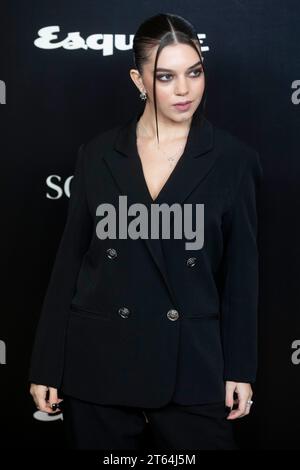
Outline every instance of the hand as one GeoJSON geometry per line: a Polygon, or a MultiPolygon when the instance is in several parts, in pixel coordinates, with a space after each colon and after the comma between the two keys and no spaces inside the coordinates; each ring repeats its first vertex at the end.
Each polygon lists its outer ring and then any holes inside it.
{"type": "Polygon", "coordinates": [[[225,403],[228,407],[232,408],[234,404],[238,404],[238,408],[232,410],[227,417],[227,419],[234,419],[246,416],[250,413],[251,404],[247,403],[247,400],[251,400],[253,395],[252,389],[250,383],[226,381],[226,396],[225,403]],[[238,398],[234,400],[234,392],[237,392],[238,398]]]}
{"type": "Polygon", "coordinates": [[[54,403],[60,403],[63,399],[58,398],[57,389],[52,387],[31,383],[30,389],[30,393],[32,396],[37,408],[41,411],[48,413],[56,413],[58,409],[53,410],[51,406],[54,403]],[[47,393],[49,390],[49,397],[47,401],[47,393]]]}

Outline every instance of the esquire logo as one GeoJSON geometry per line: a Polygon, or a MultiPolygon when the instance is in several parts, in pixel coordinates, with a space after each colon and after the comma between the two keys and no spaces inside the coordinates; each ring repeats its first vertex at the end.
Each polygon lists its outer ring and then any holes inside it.
{"type": "Polygon", "coordinates": [[[102,240],[107,238],[112,239],[117,238],[117,221],[119,230],[118,238],[123,239],[128,237],[132,239],[142,238],[145,239],[151,238],[158,239],[161,233],[161,238],[166,239],[170,239],[171,233],[171,216],[173,216],[173,231],[175,240],[184,238],[190,240],[195,238],[195,242],[186,242],[185,246],[187,250],[198,250],[202,248],[204,243],[204,204],[183,204],[175,203],[170,206],[166,203],[159,204],[155,203],[151,203],[150,214],[147,206],[141,203],[132,204],[127,208],[127,196],[119,196],[119,201],[118,208],[109,203],[101,203],[96,210],[96,215],[104,217],[97,223],[96,230],[97,237],[102,240]],[[195,225],[196,229],[193,231],[193,211],[195,208],[195,225]],[[128,223],[128,217],[136,217],[128,223]]]}
{"type": "MultiPolygon", "coordinates": [[[[38,32],[38,37],[34,41],[35,46],[42,49],[54,49],[63,48],[68,50],[89,49],[102,51],[103,56],[108,56],[113,55],[115,49],[120,51],[124,51],[132,49],[134,35],[120,34],[93,34],[84,39],[81,35],[79,30],[65,34],[64,33],[60,39],[56,33],[60,33],[60,27],[57,25],[42,27],[38,32]]],[[[206,34],[197,34],[201,44],[203,38],[206,38],[206,34]]],[[[208,46],[201,46],[202,51],[208,50],[208,46]]]]}

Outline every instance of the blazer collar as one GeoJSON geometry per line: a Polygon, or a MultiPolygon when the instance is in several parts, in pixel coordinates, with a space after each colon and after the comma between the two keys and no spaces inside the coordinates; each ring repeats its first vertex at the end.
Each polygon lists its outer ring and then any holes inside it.
{"type": "Polygon", "coordinates": [[[113,143],[113,152],[103,157],[116,183],[119,188],[119,192],[128,196],[128,199],[131,203],[138,202],[148,205],[154,203],[163,203],[172,204],[177,202],[181,204],[206,176],[214,164],[218,153],[213,151],[214,147],[214,127],[209,120],[198,114],[198,108],[193,116],[185,148],[182,155],[173,169],[169,177],[156,198],[153,200],[148,189],[145,178],[140,157],[138,153],[136,138],[136,125],[143,111],[140,111],[117,131],[117,135],[113,143]]]}
{"type": "MultiPolygon", "coordinates": [[[[204,154],[213,148],[213,127],[210,121],[199,113],[199,107],[193,115],[191,124],[184,153],[185,157],[192,158],[192,157],[196,158],[204,154]]],[[[136,157],[137,153],[136,136],[136,127],[139,119],[143,112],[143,110],[136,113],[126,124],[121,127],[114,144],[114,149],[121,153],[123,155],[129,157],[136,157]]]]}

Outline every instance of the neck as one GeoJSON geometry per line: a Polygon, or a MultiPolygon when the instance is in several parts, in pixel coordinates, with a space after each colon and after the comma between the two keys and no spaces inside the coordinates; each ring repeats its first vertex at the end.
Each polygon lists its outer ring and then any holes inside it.
{"type": "MultiPolygon", "coordinates": [[[[186,138],[188,134],[192,120],[192,117],[185,120],[181,122],[176,122],[166,118],[162,116],[157,111],[158,128],[159,138],[160,142],[167,142],[176,138],[186,138]]],[[[154,109],[150,108],[149,104],[146,104],[144,111],[140,118],[143,126],[141,131],[144,136],[150,139],[157,140],[155,114],[154,109]],[[147,129],[147,135],[145,134],[147,129]]]]}

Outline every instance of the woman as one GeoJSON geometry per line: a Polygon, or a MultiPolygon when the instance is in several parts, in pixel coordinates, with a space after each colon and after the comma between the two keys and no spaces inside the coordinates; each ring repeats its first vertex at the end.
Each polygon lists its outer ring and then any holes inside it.
{"type": "Polygon", "coordinates": [[[194,27],[181,16],[160,14],[146,20],[138,29],[133,42],[135,67],[129,74],[146,106],[125,124],[102,133],[80,148],[74,176],[67,220],[45,299],[33,349],[30,373],[30,393],[40,411],[51,413],[63,402],[65,428],[74,448],[121,449],[137,449],[146,424],[151,430],[156,448],[175,449],[237,449],[232,427],[234,419],[246,416],[250,413],[257,363],[256,341],[258,278],[256,191],[263,175],[257,152],[231,134],[213,125],[204,115],[205,74],[200,44],[194,27]],[[154,216],[158,207],[162,209],[162,221],[154,216]]]}

